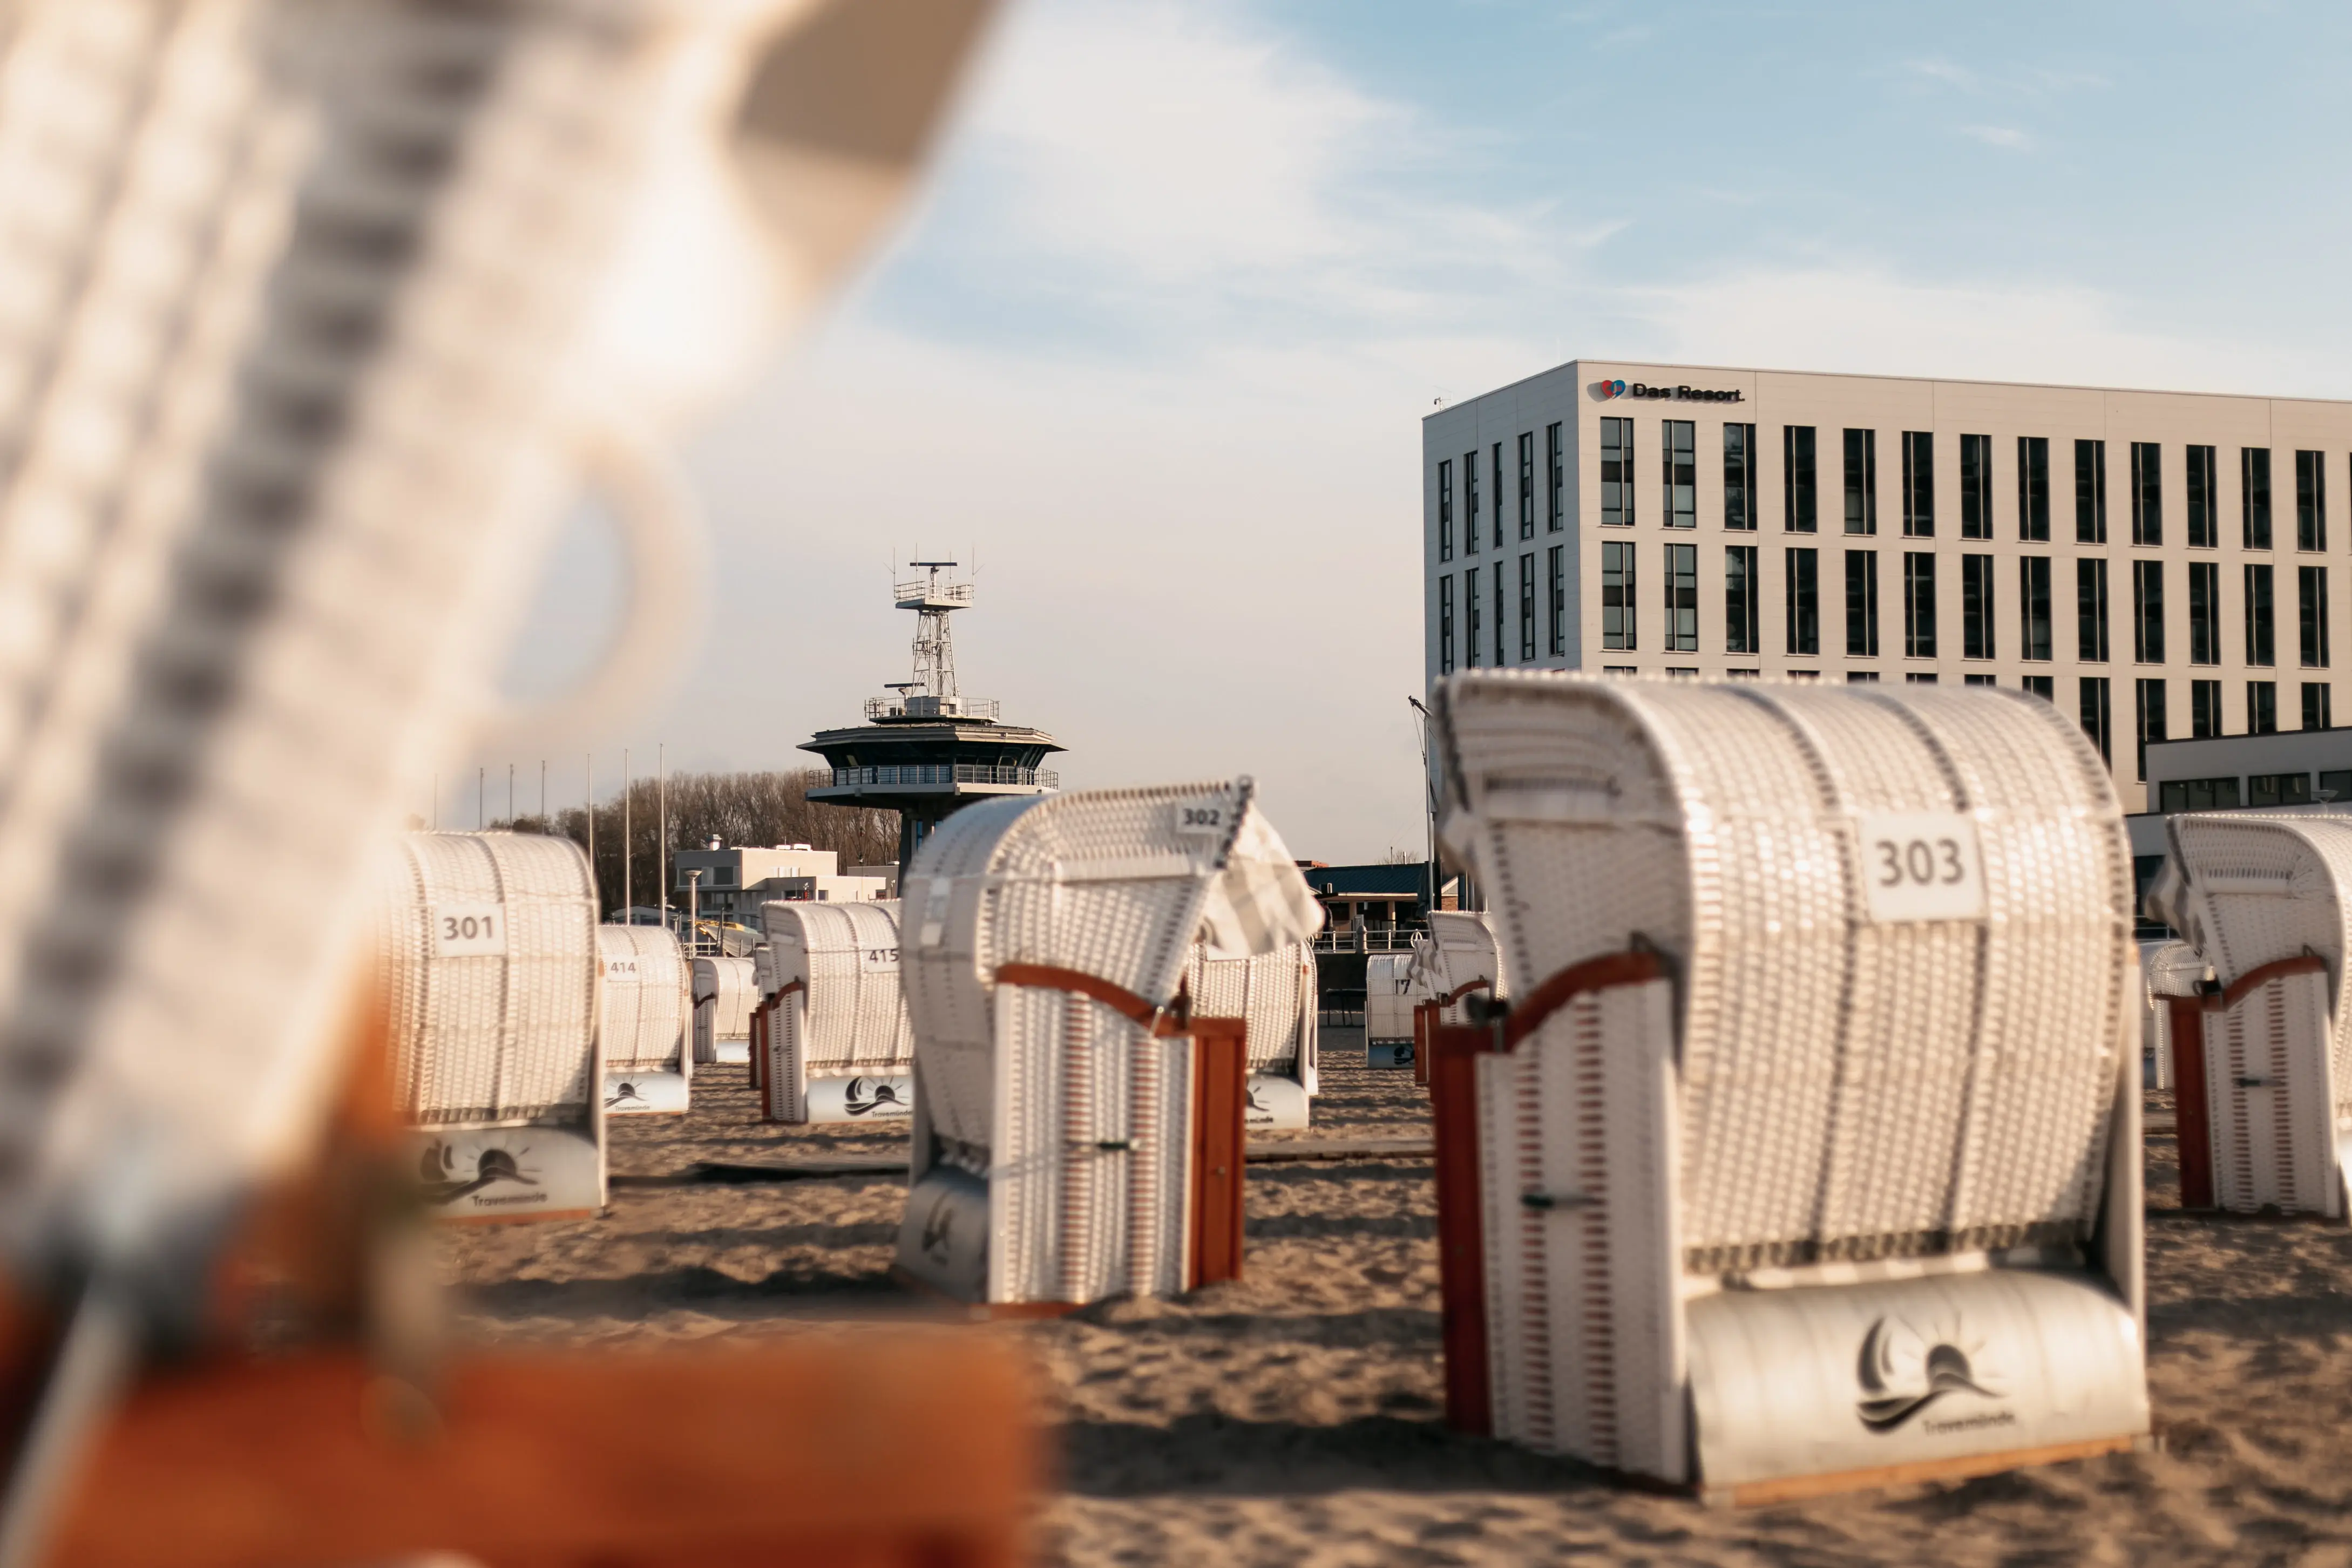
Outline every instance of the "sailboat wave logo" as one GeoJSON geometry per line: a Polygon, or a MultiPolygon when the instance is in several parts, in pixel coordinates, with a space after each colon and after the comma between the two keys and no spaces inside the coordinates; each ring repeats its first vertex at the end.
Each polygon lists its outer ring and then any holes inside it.
{"type": "Polygon", "coordinates": [[[1958,1346],[1945,1342],[1929,1344],[1907,1324],[1881,1316],[1869,1327],[1860,1348],[1856,1376],[1864,1396],[1857,1404],[1857,1413],[1864,1427],[1874,1432],[1891,1433],[1949,1394],[1965,1393],[1995,1399],[2001,1396],[1979,1384],[1967,1353],[1958,1346]]]}

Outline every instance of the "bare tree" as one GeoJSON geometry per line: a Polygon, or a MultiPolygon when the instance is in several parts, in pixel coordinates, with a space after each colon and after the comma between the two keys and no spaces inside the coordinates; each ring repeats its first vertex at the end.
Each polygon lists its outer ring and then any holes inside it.
{"type": "MultiPolygon", "coordinates": [[[[668,850],[700,848],[715,836],[730,846],[804,845],[838,853],[840,867],[894,863],[898,852],[898,813],[810,801],[805,792],[831,781],[824,768],[788,771],[677,774],[668,779],[668,850]]],[[[629,795],[630,879],[643,904],[658,904],[661,842],[658,783],[651,779],[635,781],[629,795]]],[[[616,910],[622,886],[623,809],[617,798],[595,808],[595,843],[600,908],[616,910]]],[[[575,807],[547,817],[525,816],[490,824],[495,829],[566,836],[587,847],[588,813],[575,807]]]]}

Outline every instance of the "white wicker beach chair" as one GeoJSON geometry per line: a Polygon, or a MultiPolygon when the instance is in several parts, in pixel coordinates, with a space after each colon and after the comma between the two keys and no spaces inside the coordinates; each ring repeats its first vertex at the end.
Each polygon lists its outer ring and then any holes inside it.
{"type": "MultiPolygon", "coordinates": [[[[2212,1203],[2243,1213],[2265,1207],[2346,1218],[2346,1162],[2352,1157],[2352,1020],[2347,1018],[2344,969],[2352,905],[2352,820],[2324,814],[2219,812],[2174,815],[2166,823],[2170,852],[2150,902],[2213,970],[2219,993],[2209,996],[2200,1042],[2211,1160],[2212,1203]]],[[[2191,1130],[2184,1124],[2181,1134],[2186,1191],[2191,1130]]]]}
{"type": "Polygon", "coordinates": [[[2021,692],[1611,681],[1497,673],[1452,678],[1435,704],[1447,794],[1445,836],[1491,895],[1515,993],[1505,1019],[1439,1034],[1434,1071],[1450,1409],[1455,1421],[1541,1448],[1750,1502],[1924,1473],[1962,1474],[2135,1445],[2149,1429],[2143,1361],[2137,998],[2128,851],[2105,768],[2072,724],[2021,692]]]}
{"type": "Polygon", "coordinates": [[[1366,1064],[1371,1067],[1411,1067],[1413,1058],[1415,1009],[1423,995],[1415,977],[1416,952],[1367,955],[1365,1019],[1366,1064]]]}
{"type": "Polygon", "coordinates": [[[1187,966],[1186,983],[1193,1016],[1244,1019],[1247,1025],[1247,1080],[1244,1086],[1244,1124],[1251,1128],[1297,1129],[1309,1125],[1311,1101],[1318,1089],[1318,980],[1312,947],[1304,943],[1293,943],[1269,953],[1242,958],[1213,957],[1202,944],[1192,946],[1187,966]]]}
{"type": "Polygon", "coordinates": [[[387,1005],[396,1103],[417,1132],[417,1159],[426,1203],[437,1217],[459,1219],[578,1217],[602,1208],[605,1196],[598,1039],[598,929],[591,874],[584,853],[567,838],[509,833],[414,833],[401,843],[386,889],[377,978],[387,1005]]]}
{"type": "Polygon", "coordinates": [[[602,964],[603,1103],[606,1114],[683,1114],[688,1108],[693,1063],[688,1048],[689,1019],[687,961],[677,937],[660,926],[600,925],[596,936],[602,964]]]}
{"type": "Polygon", "coordinates": [[[784,1123],[872,1123],[908,1118],[913,1113],[913,1035],[901,984],[898,901],[841,903],[774,902],[763,908],[774,979],[761,1030],[763,1111],[769,1120],[784,1123]]]}
{"type": "Polygon", "coordinates": [[[966,1301],[1053,1311],[1120,1293],[1165,1294],[1239,1273],[1243,1045],[1234,1025],[1184,1016],[1180,985],[1191,943],[1203,934],[1218,956],[1265,953],[1313,936],[1321,912],[1244,779],[1150,789],[1097,790],[978,803],[948,819],[919,853],[907,880],[904,986],[917,1041],[913,1178],[898,1260],[913,1280],[966,1301]]]}
{"type": "Polygon", "coordinates": [[[2138,943],[2146,1006],[2143,1028],[2144,1051],[2147,1065],[2143,1074],[2146,1086],[2161,1092],[2176,1089],[2176,1054],[2171,1018],[2175,1002],[2200,998],[2211,968],[2201,955],[2187,942],[2167,939],[2138,943]]]}
{"type": "Polygon", "coordinates": [[[746,1065],[750,1058],[751,1017],[762,997],[758,981],[755,956],[698,957],[693,960],[694,1061],[700,1065],[746,1065]]]}

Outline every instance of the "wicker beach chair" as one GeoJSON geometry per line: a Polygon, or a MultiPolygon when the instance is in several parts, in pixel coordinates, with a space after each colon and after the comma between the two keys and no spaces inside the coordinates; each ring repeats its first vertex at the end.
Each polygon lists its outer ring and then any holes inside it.
{"type": "Polygon", "coordinates": [[[1305,943],[1292,943],[1272,952],[1244,957],[1213,957],[1204,945],[1195,943],[1187,960],[1186,985],[1193,1017],[1242,1018],[1247,1024],[1247,1077],[1244,1086],[1244,1124],[1251,1128],[1299,1129],[1309,1125],[1312,1098],[1318,1090],[1318,979],[1312,949],[1305,943]]]}
{"type": "Polygon", "coordinates": [[[1514,995],[1503,1019],[1438,1032],[1433,1071],[1449,1410],[1456,1424],[1740,1502],[2116,1449],[2147,1434],[2141,1278],[2137,987],[2131,934],[2131,863],[2106,770],[2071,723],[2024,693],[1611,681],[1499,673],[1453,677],[1435,704],[1447,794],[1445,836],[1492,897],[1514,995]]]}
{"type": "Polygon", "coordinates": [[[1366,998],[1364,1018],[1366,1064],[1370,1067],[1411,1067],[1413,1060],[1415,1034],[1414,1017],[1421,997],[1414,972],[1414,953],[1372,953],[1366,957],[1366,998]]]}
{"type": "Polygon", "coordinates": [[[1428,1083],[1429,1057],[1425,1040],[1435,1029],[1461,1025],[1474,1019],[1473,1009],[1508,1001],[1509,988],[1501,947],[1490,916],[1483,911],[1431,911],[1426,931],[1414,944],[1414,985],[1421,996],[1416,1007],[1415,1047],[1412,1062],[1416,1082],[1428,1083]]]}
{"type": "MultiPolygon", "coordinates": [[[[2183,936],[2215,976],[2200,1016],[2174,1009],[2180,1076],[2201,1067],[2213,1206],[2243,1213],[2269,1207],[2338,1219],[2347,1218],[2346,1167],[2352,1155],[2352,1020],[2346,1017],[2344,981],[2347,921],[2352,921],[2352,820],[2327,814],[2227,812],[2175,815],[2166,821],[2170,853],[2149,899],[2154,911],[2183,936]],[[2201,1024],[2192,1043],[2187,1025],[2201,1024]]],[[[2185,1203],[2189,1203],[2192,1129],[2184,1116],[2180,1128],[2185,1203]]]]}
{"type": "Polygon", "coordinates": [[[1245,779],[981,802],[948,819],[919,854],[906,883],[903,979],[917,1044],[913,1177],[898,1260],[910,1279],[963,1301],[1014,1311],[1058,1311],[1115,1294],[1168,1294],[1239,1274],[1244,1040],[1240,1023],[1188,1016],[1180,985],[1193,938],[1203,935],[1217,956],[1268,953],[1313,936],[1321,913],[1245,779]]]}
{"type": "Polygon", "coordinates": [[[908,1119],[913,1113],[913,1035],[900,980],[898,904],[895,900],[847,903],[774,902],[764,906],[773,986],[760,1010],[761,1082],[765,1118],[781,1123],[867,1123],[908,1119]]]}
{"type": "Polygon", "coordinates": [[[509,833],[414,833],[399,845],[383,913],[377,984],[387,1003],[395,1104],[416,1132],[416,1166],[426,1204],[436,1218],[457,1219],[572,1218],[599,1210],[605,1201],[598,1019],[599,928],[587,857],[567,838],[509,833]]]}
{"type": "Polygon", "coordinates": [[[604,1106],[606,1114],[683,1114],[688,1108],[693,1063],[688,1047],[689,1014],[687,964],[680,945],[671,933],[657,926],[607,925],[596,928],[604,986],[600,1009],[604,1065],[604,1106]]]}
{"type": "Polygon", "coordinates": [[[746,1066],[751,1053],[751,1016],[763,996],[758,982],[756,953],[753,956],[702,956],[693,959],[693,1053],[697,1064],[746,1066]]]}

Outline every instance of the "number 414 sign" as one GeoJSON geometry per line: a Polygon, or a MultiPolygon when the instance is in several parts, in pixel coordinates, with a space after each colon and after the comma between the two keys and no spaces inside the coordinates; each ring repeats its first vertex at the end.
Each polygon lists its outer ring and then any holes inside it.
{"type": "Polygon", "coordinates": [[[1986,911],[1986,894],[1976,821],[1968,816],[1947,812],[1864,814],[1856,819],[1867,915],[1873,924],[1982,918],[1986,911]]]}

